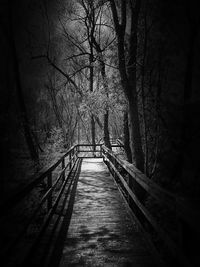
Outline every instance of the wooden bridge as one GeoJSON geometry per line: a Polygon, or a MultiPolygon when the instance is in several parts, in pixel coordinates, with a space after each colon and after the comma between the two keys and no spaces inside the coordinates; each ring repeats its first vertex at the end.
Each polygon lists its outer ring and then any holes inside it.
{"type": "Polygon", "coordinates": [[[46,266],[50,267],[79,266],[132,266],[136,267],[175,266],[198,266],[198,252],[194,244],[195,240],[199,241],[199,212],[185,200],[178,198],[160,187],[144,175],[131,164],[121,159],[115,152],[123,148],[120,142],[112,145],[112,151],[102,144],[94,146],[87,144],[80,144],[74,146],[61,156],[59,160],[48,168],[42,170],[33,181],[12,197],[5,203],[1,204],[1,229],[4,233],[10,216],[12,220],[13,213],[23,211],[28,196],[37,194],[38,200],[29,217],[20,229],[10,238],[10,242],[7,242],[7,234],[2,233],[1,260],[4,266],[46,266]],[[153,199],[159,206],[155,215],[149,205],[147,199],[153,199]],[[164,224],[169,220],[175,233],[172,237],[168,232],[168,226],[164,224]],[[145,198],[140,199],[135,192],[136,187],[142,191],[145,198]],[[38,218],[42,218],[35,229],[34,225],[38,218]],[[159,217],[162,212],[166,213],[159,217]]]}

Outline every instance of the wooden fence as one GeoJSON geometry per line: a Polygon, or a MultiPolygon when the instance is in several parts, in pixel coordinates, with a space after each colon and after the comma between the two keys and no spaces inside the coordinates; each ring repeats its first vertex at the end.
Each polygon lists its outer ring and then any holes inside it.
{"type": "MultiPolygon", "coordinates": [[[[198,242],[199,240],[200,226],[200,211],[193,206],[190,202],[173,194],[162,188],[142,173],[133,165],[121,159],[110,149],[103,145],[102,148],[102,153],[104,160],[113,176],[125,195],[126,200],[132,210],[137,216],[142,227],[147,226],[148,231],[149,230],[153,229],[159,239],[157,242],[160,245],[162,241],[163,246],[172,258],[174,266],[193,266],[190,260],[192,261],[196,255],[189,255],[190,261],[187,256],[188,250],[184,251],[185,244],[189,242],[188,236],[194,232],[198,242]],[[135,192],[133,184],[138,186],[145,192],[146,200],[150,197],[158,203],[164,210],[168,210],[173,213],[176,222],[178,226],[178,239],[176,243],[170,236],[160,225],[156,219],[147,208],[144,200],[140,200],[135,192]]],[[[188,246],[193,247],[196,245],[191,243],[188,246]]],[[[169,221],[169,218],[165,219],[169,221]]]]}
{"type": "MultiPolygon", "coordinates": [[[[4,257],[8,257],[15,246],[23,237],[43,206],[46,205],[47,209],[47,215],[36,240],[41,236],[48,224],[55,211],[62,196],[67,183],[71,186],[73,182],[70,178],[79,166],[81,158],[86,157],[102,157],[123,193],[127,202],[132,210],[136,215],[143,226],[147,226],[148,230],[153,230],[162,242],[174,260],[175,266],[191,266],[189,260],[193,255],[188,257],[184,250],[184,244],[188,241],[185,237],[185,224],[187,227],[187,234],[191,231],[195,233],[195,236],[199,238],[200,229],[199,210],[194,207],[190,202],[178,197],[162,188],[143,174],[133,165],[121,159],[111,150],[102,144],[93,145],[89,144],[79,144],[74,146],[61,156],[60,159],[49,167],[44,169],[27,185],[20,191],[5,202],[1,204],[0,208],[1,212],[0,216],[1,220],[5,220],[7,215],[35,189],[39,184],[46,183],[46,189],[36,208],[32,213],[21,232],[16,236],[8,246],[5,246],[1,253],[4,257]],[[156,201],[164,209],[169,209],[175,216],[176,221],[179,225],[180,237],[178,242],[174,241],[166,231],[160,225],[155,217],[147,207],[146,203],[136,195],[133,185],[137,185],[145,192],[146,200],[149,196],[156,201]],[[52,177],[57,167],[61,168],[55,180],[52,177]],[[61,183],[59,190],[55,193],[58,183],[61,183]]],[[[114,141],[112,147],[123,147],[122,142],[114,141]]]]}

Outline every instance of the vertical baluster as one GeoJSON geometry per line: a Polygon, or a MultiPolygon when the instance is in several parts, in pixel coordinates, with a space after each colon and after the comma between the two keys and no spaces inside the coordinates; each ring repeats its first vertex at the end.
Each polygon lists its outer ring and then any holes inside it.
{"type": "Polygon", "coordinates": [[[71,153],[72,157],[72,166],[74,162],[74,148],[73,148],[71,153]]]}
{"type": "Polygon", "coordinates": [[[106,157],[105,159],[106,153],[103,147],[102,148],[102,152],[104,163],[106,163],[106,157]]]}
{"type": "Polygon", "coordinates": [[[69,153],[69,170],[71,170],[72,166],[71,158],[72,160],[71,150],[69,153]]]}
{"type": "MultiPolygon", "coordinates": [[[[47,177],[47,183],[48,191],[52,186],[52,172],[50,172],[47,177]]],[[[51,192],[48,197],[47,203],[47,207],[48,211],[52,208],[52,192],[51,192]]]]}
{"type": "Polygon", "coordinates": [[[75,146],[74,151],[74,155],[75,155],[74,159],[74,163],[76,161],[77,151],[77,147],[75,146]]]}
{"type": "MultiPolygon", "coordinates": [[[[62,161],[62,171],[65,167],[65,158],[63,158],[62,161]]],[[[65,179],[65,169],[62,176],[64,182],[65,179]]]]}
{"type": "Polygon", "coordinates": [[[74,147],[73,152],[74,158],[73,162],[75,162],[76,158],[75,156],[76,154],[76,147],[74,147]]]}
{"type": "Polygon", "coordinates": [[[77,158],[79,155],[78,156],[79,153],[79,143],[77,146],[77,158]]]}
{"type": "Polygon", "coordinates": [[[74,163],[76,160],[76,147],[74,147],[74,163]]]}
{"type": "MultiPolygon", "coordinates": [[[[114,157],[113,163],[115,168],[117,169],[116,159],[114,157]]],[[[115,179],[116,179],[116,175],[115,170],[113,170],[113,174],[115,179]]]]}

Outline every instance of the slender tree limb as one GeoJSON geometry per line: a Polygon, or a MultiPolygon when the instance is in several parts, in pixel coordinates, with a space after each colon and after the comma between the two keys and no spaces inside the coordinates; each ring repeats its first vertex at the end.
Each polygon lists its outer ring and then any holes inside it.
{"type": "Polygon", "coordinates": [[[74,81],[70,76],[70,75],[65,72],[59,67],[50,59],[48,55],[39,55],[37,56],[33,56],[32,59],[37,59],[46,58],[49,64],[53,67],[60,73],[74,86],[76,90],[80,95],[81,96],[82,96],[82,92],[81,91],[77,85],[74,81]]]}

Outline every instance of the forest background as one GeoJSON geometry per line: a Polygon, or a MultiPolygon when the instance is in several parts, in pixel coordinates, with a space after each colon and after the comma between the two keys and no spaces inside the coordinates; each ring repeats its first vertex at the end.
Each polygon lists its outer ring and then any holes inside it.
{"type": "Polygon", "coordinates": [[[0,30],[1,34],[0,51],[1,62],[0,87],[0,116],[1,134],[0,138],[2,162],[0,186],[1,192],[0,196],[3,200],[29,181],[33,174],[56,158],[73,144],[80,143],[96,144],[104,141],[106,145],[110,146],[109,138],[119,138],[124,142],[126,159],[134,164],[149,177],[165,188],[181,196],[197,198],[200,190],[199,163],[198,155],[200,147],[199,134],[200,97],[199,88],[200,81],[199,22],[198,1],[162,0],[108,1],[104,0],[46,1],[0,1],[0,30]]]}

